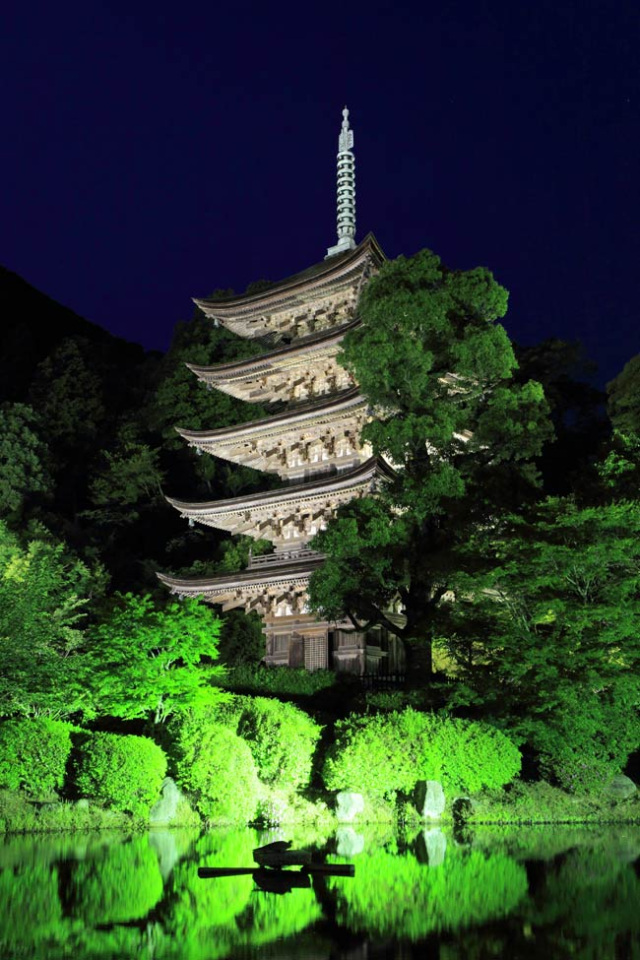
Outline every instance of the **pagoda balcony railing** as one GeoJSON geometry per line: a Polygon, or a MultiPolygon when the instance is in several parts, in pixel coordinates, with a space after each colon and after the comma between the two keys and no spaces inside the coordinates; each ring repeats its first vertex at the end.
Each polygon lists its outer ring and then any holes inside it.
{"type": "Polygon", "coordinates": [[[252,556],[248,565],[248,569],[295,562],[299,560],[314,559],[320,558],[322,555],[315,551],[308,548],[294,548],[290,550],[282,550],[269,554],[256,556],[252,556]]]}

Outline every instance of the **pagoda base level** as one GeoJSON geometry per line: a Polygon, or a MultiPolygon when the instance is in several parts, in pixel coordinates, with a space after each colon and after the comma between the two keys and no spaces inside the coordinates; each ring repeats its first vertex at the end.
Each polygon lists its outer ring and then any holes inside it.
{"type": "Polygon", "coordinates": [[[404,674],[405,656],[402,641],[381,628],[376,628],[366,634],[349,629],[348,625],[313,621],[306,617],[278,617],[265,623],[266,642],[265,665],[272,667],[287,667],[314,672],[321,669],[330,669],[338,673],[346,673],[357,676],[404,674]]]}

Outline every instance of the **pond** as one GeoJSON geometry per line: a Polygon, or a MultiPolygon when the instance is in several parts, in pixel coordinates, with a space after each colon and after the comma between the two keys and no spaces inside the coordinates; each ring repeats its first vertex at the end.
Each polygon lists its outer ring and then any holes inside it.
{"type": "Polygon", "coordinates": [[[562,827],[481,828],[461,834],[433,828],[400,838],[389,829],[343,827],[329,839],[298,828],[286,832],[296,847],[309,847],[329,863],[354,863],[355,877],[317,875],[287,893],[268,892],[252,874],[200,880],[197,867],[251,867],[253,847],[285,836],[282,832],[261,833],[251,830],[216,830],[205,833],[159,830],[129,837],[114,833],[6,837],[0,847],[0,956],[4,960],[73,958],[77,960],[222,960],[226,957],[369,960],[420,958],[456,960],[587,958],[594,960],[640,960],[640,826],[562,827]]]}

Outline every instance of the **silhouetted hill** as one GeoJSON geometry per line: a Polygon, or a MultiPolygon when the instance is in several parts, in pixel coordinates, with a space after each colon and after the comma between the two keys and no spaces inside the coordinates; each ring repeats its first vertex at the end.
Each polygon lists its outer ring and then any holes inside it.
{"type": "Polygon", "coordinates": [[[101,360],[109,362],[116,359],[125,367],[138,365],[144,358],[144,348],[116,337],[55,301],[32,286],[18,275],[0,266],[0,401],[26,401],[36,367],[66,339],[79,337],[93,345],[101,360]]]}

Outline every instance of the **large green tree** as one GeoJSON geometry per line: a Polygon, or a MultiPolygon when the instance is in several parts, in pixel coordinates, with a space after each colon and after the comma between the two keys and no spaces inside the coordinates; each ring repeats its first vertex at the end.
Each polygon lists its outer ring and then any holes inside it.
{"type": "Polygon", "coordinates": [[[85,666],[97,713],[126,719],[149,718],[155,723],[163,723],[170,715],[204,703],[211,703],[223,696],[211,685],[222,669],[215,664],[220,622],[205,604],[190,599],[170,603],[161,610],[150,597],[128,594],[116,597],[109,615],[89,631],[85,666]]]}
{"type": "Polygon", "coordinates": [[[81,667],[85,624],[89,603],[103,596],[106,585],[106,575],[99,566],[90,567],[71,553],[65,545],[54,541],[41,529],[24,544],[0,520],[0,656],[2,663],[0,682],[0,716],[46,716],[58,719],[85,713],[92,716],[92,696],[82,677],[81,667]]]}
{"type": "Polygon", "coordinates": [[[515,383],[516,360],[504,327],[495,322],[506,313],[508,294],[488,270],[450,271],[427,249],[414,256],[387,263],[365,289],[358,308],[363,323],[345,336],[340,361],[352,372],[375,411],[375,418],[362,431],[376,455],[392,462],[396,478],[382,485],[377,495],[346,505],[313,544],[328,555],[326,564],[311,580],[310,593],[313,609],[332,620],[348,616],[358,629],[379,623],[408,642],[415,666],[432,673],[432,645],[438,634],[439,611],[456,567],[453,548],[479,526],[493,523],[508,506],[529,495],[538,480],[533,462],[551,433],[542,387],[536,382],[515,383]],[[401,606],[404,620],[387,615],[393,604],[401,606]]]}
{"type": "Polygon", "coordinates": [[[534,749],[544,772],[568,789],[589,788],[619,772],[640,742],[640,502],[624,501],[581,507],[570,498],[551,498],[523,516],[509,518],[495,527],[478,532],[464,550],[472,570],[455,578],[456,603],[447,604],[449,649],[457,665],[457,701],[503,724],[534,749]],[[484,554],[488,569],[473,570],[475,552],[484,554]]]}

